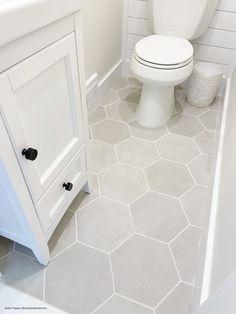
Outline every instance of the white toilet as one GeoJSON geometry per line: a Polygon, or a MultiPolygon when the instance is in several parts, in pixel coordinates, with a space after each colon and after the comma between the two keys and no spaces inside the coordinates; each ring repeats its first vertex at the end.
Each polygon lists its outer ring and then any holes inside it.
{"type": "Polygon", "coordinates": [[[143,83],[143,87],[140,102],[136,114],[137,120],[142,127],[155,128],[164,124],[170,117],[174,109],[174,90],[175,86],[183,82],[191,75],[193,68],[193,47],[189,41],[198,38],[204,34],[212,18],[218,4],[218,0],[149,0],[150,6],[151,18],[155,35],[149,36],[141,40],[136,44],[134,53],[131,62],[131,68],[135,77],[143,83]]]}

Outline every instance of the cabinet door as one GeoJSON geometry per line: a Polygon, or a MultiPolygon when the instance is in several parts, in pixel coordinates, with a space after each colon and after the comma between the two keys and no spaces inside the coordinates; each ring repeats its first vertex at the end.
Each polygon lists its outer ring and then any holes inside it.
{"type": "Polygon", "coordinates": [[[83,126],[79,88],[78,69],[74,34],[71,34],[14,67],[6,74],[1,76],[0,81],[0,107],[18,159],[33,198],[35,202],[39,200],[60,173],[75,154],[83,142],[83,126]],[[38,150],[38,157],[33,161],[27,159],[22,154],[22,150],[32,148],[38,150]]]}

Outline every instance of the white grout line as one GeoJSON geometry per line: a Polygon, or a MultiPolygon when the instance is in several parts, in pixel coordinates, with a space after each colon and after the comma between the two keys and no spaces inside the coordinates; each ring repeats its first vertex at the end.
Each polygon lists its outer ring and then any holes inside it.
{"type": "Polygon", "coordinates": [[[156,239],[147,235],[141,234],[143,233],[135,232],[135,234],[139,236],[155,242],[163,245],[168,246],[168,242],[163,241],[158,239],[156,239]]]}
{"type": "MultiPolygon", "coordinates": [[[[144,307],[150,310],[154,311],[154,308],[151,307],[135,300],[121,294],[116,292],[115,295],[116,295],[124,299],[126,299],[126,300],[136,304],[144,307]]],[[[121,313],[119,314],[123,314],[125,313],[121,313]]]]}
{"type": "Polygon", "coordinates": [[[115,283],[113,270],[111,258],[111,254],[109,254],[109,261],[111,273],[112,283],[113,289],[113,293],[117,292],[116,291],[115,283]]]}
{"type": "Polygon", "coordinates": [[[177,273],[179,280],[180,281],[181,281],[181,277],[180,272],[178,267],[173,253],[170,245],[168,245],[168,247],[171,257],[177,273]]]}
{"type": "Polygon", "coordinates": [[[180,280],[169,292],[155,307],[156,310],[160,305],[162,303],[170,296],[175,289],[179,286],[180,282],[180,280]]]}
{"type": "Polygon", "coordinates": [[[121,247],[135,235],[135,233],[134,233],[130,235],[125,239],[127,240],[125,240],[118,245],[109,253],[110,255],[114,253],[116,251],[121,247]]]}
{"type": "Polygon", "coordinates": [[[189,225],[188,225],[180,231],[168,244],[169,246],[179,237],[191,226],[189,225]]]}
{"type": "Polygon", "coordinates": [[[51,261],[52,261],[58,257],[62,254],[64,253],[72,247],[77,243],[75,240],[74,242],[64,249],[57,254],[55,256],[51,257],[51,261]]]}
{"type": "Polygon", "coordinates": [[[107,252],[99,248],[98,248],[86,243],[79,240],[76,242],[76,243],[89,248],[97,251],[98,252],[103,253],[101,254],[109,255],[109,252],[107,252]]]}
{"type": "Polygon", "coordinates": [[[92,310],[91,314],[96,314],[96,312],[106,304],[115,294],[114,293],[109,297],[100,305],[93,311],[92,310]]]}

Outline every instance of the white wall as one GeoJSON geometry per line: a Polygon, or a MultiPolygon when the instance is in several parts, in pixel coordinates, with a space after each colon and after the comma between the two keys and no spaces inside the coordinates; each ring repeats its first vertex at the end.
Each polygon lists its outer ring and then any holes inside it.
{"type": "Polygon", "coordinates": [[[98,80],[100,80],[121,60],[122,50],[122,33],[123,11],[123,0],[84,0],[82,15],[83,25],[84,48],[85,60],[86,79],[89,79],[94,73],[98,73],[98,80]]]}
{"type": "MultiPolygon", "coordinates": [[[[236,0],[221,0],[212,22],[206,33],[199,39],[194,41],[195,54],[194,59],[197,61],[205,61],[219,64],[226,75],[230,72],[233,57],[236,47],[236,0]]],[[[127,52],[126,59],[130,60],[136,42],[142,38],[150,34],[148,16],[148,0],[127,0],[129,3],[127,13],[127,19],[128,19],[126,32],[127,36],[127,43],[126,50],[127,52]]]]}

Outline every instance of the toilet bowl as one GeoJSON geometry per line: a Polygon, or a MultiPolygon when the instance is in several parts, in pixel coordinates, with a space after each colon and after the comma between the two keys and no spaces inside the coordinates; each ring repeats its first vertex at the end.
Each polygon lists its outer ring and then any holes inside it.
{"type": "Polygon", "coordinates": [[[175,37],[159,35],[151,35],[139,41],[136,45],[131,61],[131,69],[136,78],[143,83],[143,86],[140,101],[136,114],[137,121],[141,126],[149,128],[156,128],[164,124],[170,117],[174,110],[174,87],[186,80],[191,74],[193,70],[193,48],[190,42],[185,39],[175,37]]]}

